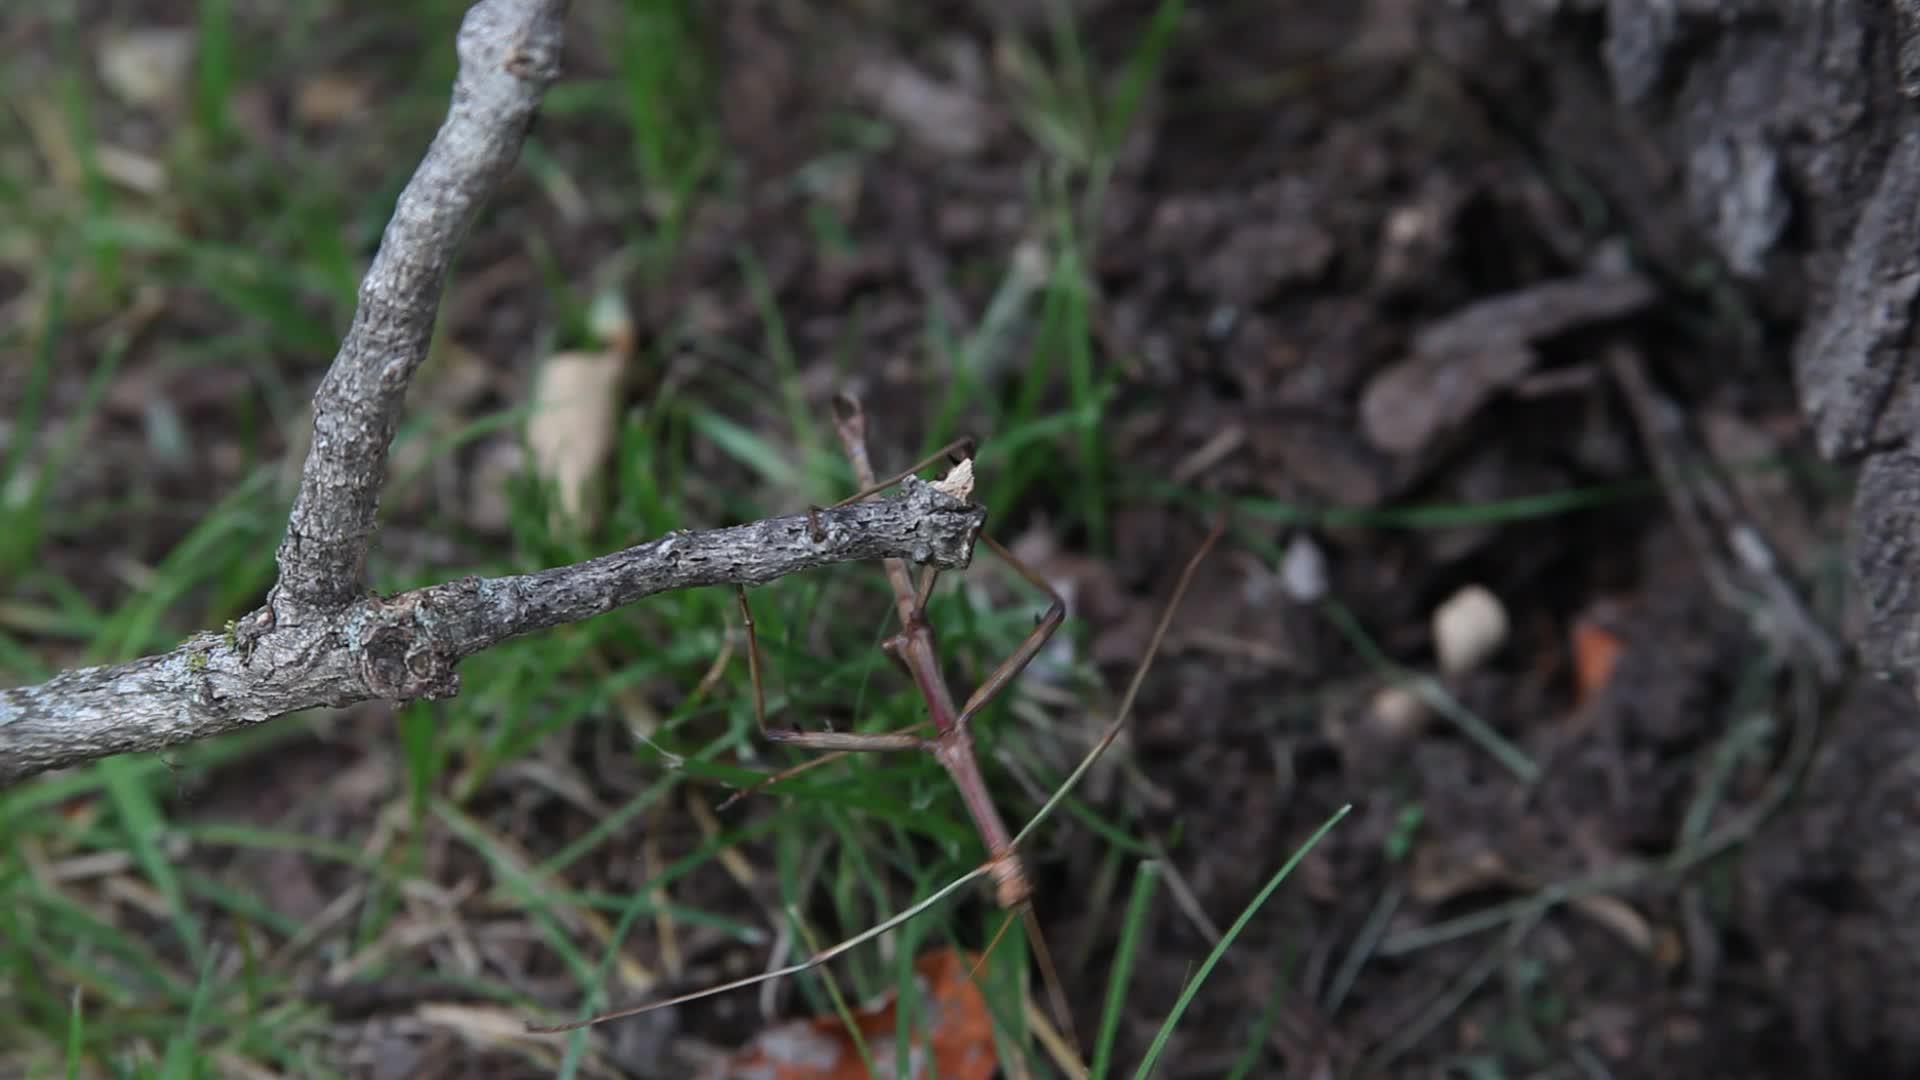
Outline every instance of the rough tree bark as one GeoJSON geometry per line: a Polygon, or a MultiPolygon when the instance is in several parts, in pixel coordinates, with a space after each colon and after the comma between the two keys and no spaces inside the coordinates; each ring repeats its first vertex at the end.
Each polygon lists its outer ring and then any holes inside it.
{"type": "Polygon", "coordinates": [[[952,569],[967,566],[986,511],[909,477],[898,497],[726,528],[675,534],[582,563],[500,579],[468,578],[384,598],[367,594],[366,567],[388,455],[409,381],[426,355],[445,278],[466,228],[512,166],[546,89],[557,76],[567,0],[482,0],[467,14],[457,39],[459,70],[446,120],[401,196],[362,286],[353,323],[315,396],[313,438],[278,556],[279,576],[264,605],[222,633],[200,633],[168,653],[115,665],[74,670],[40,685],[0,690],[0,785],[118,752],[158,749],[227,732],[303,709],[381,699],[443,698],[458,692],[457,662],[510,637],[593,616],[664,590],[728,583],[755,584],[831,562],[897,557],[952,569]]]}
{"type": "Polygon", "coordinates": [[[1920,665],[1920,399],[1915,390],[1916,303],[1920,287],[1920,2],[1852,0],[1468,0],[1422,6],[1424,39],[1435,56],[1548,160],[1570,167],[1602,195],[1653,267],[1683,281],[1706,263],[1769,323],[1795,328],[1791,365],[1799,399],[1823,456],[1858,468],[1850,556],[1866,615],[1855,641],[1864,664],[1905,687],[1857,688],[1827,726],[1824,745],[1795,812],[1757,840],[1745,873],[1754,911],[1775,911],[1846,882],[1856,897],[1845,913],[1811,911],[1816,936],[1797,941],[1776,917],[1757,918],[1747,931],[1764,944],[1783,999],[1791,1002],[1802,1043],[1820,1059],[1805,1074],[1905,1073],[1920,1067],[1920,938],[1912,920],[1920,890],[1920,845],[1912,841],[1917,719],[1912,698],[1920,665]]]}

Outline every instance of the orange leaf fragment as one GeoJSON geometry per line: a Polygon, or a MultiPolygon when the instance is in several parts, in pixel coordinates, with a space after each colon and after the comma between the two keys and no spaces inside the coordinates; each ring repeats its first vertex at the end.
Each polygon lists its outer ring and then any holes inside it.
{"type": "MultiPolygon", "coordinates": [[[[870,1075],[894,1079],[897,994],[891,990],[853,1013],[853,1020],[877,1070],[869,1075],[851,1032],[836,1013],[781,1025],[763,1032],[726,1062],[721,1076],[770,1080],[864,1080],[870,1075]]],[[[911,1078],[938,1076],[944,1080],[990,1080],[998,1066],[991,1021],[982,993],[969,976],[976,958],[951,947],[926,953],[914,961],[920,998],[919,1029],[913,1035],[908,1057],[911,1078]]]]}
{"type": "Polygon", "coordinates": [[[1576,685],[1576,701],[1582,705],[1608,683],[1624,650],[1624,643],[1620,636],[1594,622],[1583,619],[1575,623],[1572,629],[1572,655],[1576,685]]]}

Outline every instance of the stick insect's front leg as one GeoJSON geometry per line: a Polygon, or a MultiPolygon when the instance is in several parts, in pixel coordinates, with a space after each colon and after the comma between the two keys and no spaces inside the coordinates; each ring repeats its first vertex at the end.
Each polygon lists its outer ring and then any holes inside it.
{"type": "MultiPolygon", "coordinates": [[[[976,439],[964,436],[953,441],[906,469],[884,480],[866,484],[854,493],[833,504],[829,509],[846,506],[886,490],[911,475],[917,474],[919,470],[945,457],[954,460],[973,457],[976,439]]],[[[820,508],[809,506],[808,511],[810,536],[817,542],[824,540],[824,532],[818,516],[820,508]]]]}
{"type": "Polygon", "coordinates": [[[1011,551],[982,531],[978,538],[989,545],[1002,560],[1024,579],[1045,593],[1049,601],[1047,609],[1039,618],[1035,627],[1020,644],[974,691],[960,710],[956,726],[965,727],[976,713],[1008,687],[1047,644],[1063,622],[1066,614],[1065,600],[1043,575],[1015,556],[1011,551]]]}

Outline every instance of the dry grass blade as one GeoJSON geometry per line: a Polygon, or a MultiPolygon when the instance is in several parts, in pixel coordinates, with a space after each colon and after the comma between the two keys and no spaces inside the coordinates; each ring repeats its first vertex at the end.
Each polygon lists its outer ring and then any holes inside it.
{"type": "Polygon", "coordinates": [[[807,971],[820,966],[856,947],[899,926],[988,872],[992,864],[982,864],[906,910],[856,935],[818,952],[798,963],[663,1000],[603,1012],[584,1019],[555,1025],[528,1024],[526,1030],[532,1033],[550,1034],[570,1031],[612,1020],[633,1016],[709,997],[807,971]]]}
{"type": "Polygon", "coordinates": [[[1205,539],[1185,566],[1173,592],[1157,623],[1145,654],[1128,687],[1113,720],[1075,769],[1014,839],[1015,846],[1026,838],[1058,805],[1120,734],[1129,718],[1140,688],[1158,653],[1170,624],[1200,565],[1225,532],[1230,520],[1224,513],[1216,522],[1205,539]]]}

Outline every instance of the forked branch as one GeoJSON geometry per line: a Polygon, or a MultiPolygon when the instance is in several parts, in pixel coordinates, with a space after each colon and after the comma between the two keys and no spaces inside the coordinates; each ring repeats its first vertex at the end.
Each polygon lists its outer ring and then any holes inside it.
{"type": "Polygon", "coordinates": [[[585,618],[660,591],[714,584],[754,584],[827,563],[893,557],[945,568],[966,567],[984,514],[924,485],[911,485],[901,498],[698,533],[681,533],[571,566],[494,580],[466,579],[386,598],[369,596],[366,567],[390,445],[410,380],[427,354],[445,278],[465,232],[514,162],[546,90],[557,76],[567,0],[481,0],[467,14],[458,37],[459,70],[446,120],[400,198],[359,294],[354,321],[315,396],[313,437],[277,560],[280,574],[264,605],[219,634],[201,633],[170,652],[121,664],[71,671],[36,686],[0,690],[0,785],[116,753],[160,749],[240,729],[301,709],[366,701],[445,697],[457,691],[457,662],[509,637],[585,618]]]}

